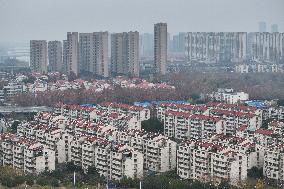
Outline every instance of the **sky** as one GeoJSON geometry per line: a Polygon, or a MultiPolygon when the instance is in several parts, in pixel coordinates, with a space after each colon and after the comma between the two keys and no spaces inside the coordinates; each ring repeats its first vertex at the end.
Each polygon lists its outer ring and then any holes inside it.
{"type": "Polygon", "coordinates": [[[191,32],[241,31],[247,32],[254,31],[258,31],[258,23],[264,20],[267,24],[267,30],[270,31],[271,24],[279,24],[279,32],[284,32],[284,0],[0,0],[0,41],[10,42],[23,41],[34,39],[57,40],[62,40],[66,38],[66,31],[91,32],[99,31],[120,32],[134,30],[141,32],[139,33],[153,32],[153,24],[159,22],[166,22],[168,25],[168,31],[173,34],[180,32],[191,32]]]}

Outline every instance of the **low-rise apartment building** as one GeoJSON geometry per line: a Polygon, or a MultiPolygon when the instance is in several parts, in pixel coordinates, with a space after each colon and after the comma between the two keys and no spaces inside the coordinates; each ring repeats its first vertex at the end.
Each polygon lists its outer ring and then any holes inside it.
{"type": "Polygon", "coordinates": [[[190,140],[192,141],[186,141],[180,144],[177,151],[177,173],[181,178],[185,179],[189,179],[198,180],[204,182],[210,182],[219,183],[222,181],[227,180],[233,185],[237,185],[245,181],[247,177],[247,158],[245,154],[241,154],[230,148],[222,146],[217,145],[213,143],[197,141],[190,140]]]}
{"type": "Polygon", "coordinates": [[[265,176],[265,179],[267,179],[267,182],[275,182],[273,183],[281,187],[284,183],[284,156],[283,145],[278,145],[280,146],[270,146],[266,148],[264,155],[263,175],[265,176]]]}
{"type": "Polygon", "coordinates": [[[0,139],[0,143],[1,161],[2,165],[8,165],[21,170],[25,173],[34,174],[38,174],[45,171],[51,171],[55,170],[55,151],[49,149],[44,145],[38,142],[32,141],[12,134],[8,134],[4,133],[6,134],[1,134],[0,139]]]}
{"type": "Polygon", "coordinates": [[[234,90],[232,89],[222,89],[220,88],[216,91],[218,92],[214,92],[210,94],[209,95],[210,99],[214,101],[218,101],[223,102],[230,104],[234,104],[241,103],[245,101],[249,100],[249,94],[244,92],[234,92],[234,90]]]}

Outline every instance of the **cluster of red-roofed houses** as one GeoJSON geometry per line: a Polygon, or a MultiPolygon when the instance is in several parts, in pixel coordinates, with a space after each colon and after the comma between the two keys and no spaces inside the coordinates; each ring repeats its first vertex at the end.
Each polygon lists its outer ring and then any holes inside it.
{"type": "Polygon", "coordinates": [[[280,183],[284,182],[284,123],[278,120],[270,121],[267,129],[262,128],[262,121],[267,118],[262,109],[238,104],[227,104],[219,102],[212,102],[200,105],[183,104],[171,102],[162,102],[150,108],[139,106],[109,102],[105,102],[94,106],[86,106],[59,104],[54,108],[54,112],[41,112],[36,115],[33,121],[22,123],[17,130],[17,135],[7,134],[1,134],[1,161],[3,165],[11,165],[28,173],[39,173],[46,170],[53,171],[58,163],[71,162],[87,171],[89,167],[94,166],[100,174],[110,179],[119,180],[125,176],[133,178],[141,178],[149,171],[156,173],[177,170],[177,174],[183,179],[194,179],[202,181],[209,181],[218,183],[223,180],[227,180],[234,185],[245,183],[248,177],[248,170],[254,167],[262,168],[266,179],[280,183]],[[151,111],[155,109],[156,117],[164,124],[164,133],[153,133],[144,131],[141,127],[141,122],[150,119],[151,111]],[[32,150],[31,158],[24,155],[32,150]],[[20,151],[14,151],[19,147],[20,151]]]}
{"type": "Polygon", "coordinates": [[[173,90],[176,88],[166,83],[152,83],[145,80],[142,80],[138,78],[132,78],[132,79],[125,77],[117,77],[110,80],[95,80],[89,81],[81,79],[77,79],[69,82],[67,78],[53,81],[48,81],[48,77],[44,75],[36,75],[36,80],[31,83],[27,83],[23,82],[28,77],[22,75],[12,79],[8,80],[8,83],[4,87],[5,90],[0,90],[0,101],[5,101],[5,96],[12,97],[19,93],[36,93],[50,91],[59,91],[84,89],[96,92],[100,92],[107,89],[110,90],[114,88],[115,86],[119,86],[123,88],[132,89],[142,89],[146,90],[157,89],[162,89],[173,90]]]}
{"type": "Polygon", "coordinates": [[[186,179],[197,179],[201,181],[210,181],[219,182],[223,180],[229,180],[230,183],[236,185],[247,182],[247,171],[253,167],[263,168],[263,173],[266,179],[281,184],[284,182],[284,152],[283,154],[284,146],[284,123],[276,120],[282,120],[282,114],[281,107],[273,107],[277,110],[277,113],[248,106],[236,104],[228,104],[220,102],[212,102],[200,105],[182,104],[169,102],[165,102],[156,107],[157,117],[164,125],[164,135],[178,140],[177,155],[177,172],[180,177],[186,179]],[[276,119],[270,122],[267,129],[262,128],[263,120],[276,119]]]}
{"type": "MultiPolygon", "coordinates": [[[[51,171],[55,169],[55,163],[73,162],[76,165],[80,166],[87,171],[90,166],[94,166],[100,174],[111,179],[120,179],[125,176],[133,178],[136,177],[141,178],[146,170],[156,172],[164,172],[176,169],[176,149],[177,143],[158,133],[151,133],[141,130],[141,121],[150,119],[150,109],[142,107],[116,103],[103,103],[93,107],[85,107],[73,105],[67,105],[61,104],[56,107],[54,113],[44,112],[40,112],[35,116],[34,121],[22,123],[18,128],[16,138],[24,138],[28,140],[35,141],[43,146],[43,148],[53,153],[45,156],[54,158],[53,166],[45,169],[34,169],[34,173],[39,173],[45,170],[51,171]]],[[[12,156],[11,165],[14,165],[12,156]]]]}

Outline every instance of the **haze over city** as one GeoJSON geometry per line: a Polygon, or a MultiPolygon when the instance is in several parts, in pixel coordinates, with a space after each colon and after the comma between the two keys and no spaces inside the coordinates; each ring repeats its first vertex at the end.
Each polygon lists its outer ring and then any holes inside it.
{"type": "Polygon", "coordinates": [[[19,188],[32,189],[36,188],[75,189],[79,188],[106,189],[269,189],[284,188],[284,0],[0,0],[0,188],[19,188]]]}
{"type": "Polygon", "coordinates": [[[46,1],[30,0],[25,1],[19,0],[0,0],[0,20],[1,26],[0,37],[0,41],[26,41],[33,39],[62,40],[65,36],[67,31],[89,32],[98,31],[121,32],[123,31],[136,30],[141,33],[152,32],[153,24],[159,22],[168,22],[168,30],[170,33],[203,31],[207,32],[226,31],[238,31],[249,32],[258,31],[258,22],[265,21],[269,32],[271,24],[279,24],[279,32],[284,31],[284,0],[278,0],[197,0],[179,0],[175,1],[163,0],[106,0],[102,1],[94,0],[73,1],[67,0],[50,0],[46,1]]]}

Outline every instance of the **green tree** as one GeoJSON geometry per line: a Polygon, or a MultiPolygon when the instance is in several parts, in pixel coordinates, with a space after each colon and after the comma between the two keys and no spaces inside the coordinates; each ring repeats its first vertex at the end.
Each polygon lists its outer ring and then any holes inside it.
{"type": "Polygon", "coordinates": [[[218,189],[230,189],[231,187],[229,183],[227,182],[229,181],[223,181],[218,185],[218,189]]]}
{"type": "Polygon", "coordinates": [[[38,177],[40,178],[37,178],[36,182],[37,184],[43,186],[51,184],[50,183],[50,182],[47,178],[43,177],[38,177]]]}
{"type": "Polygon", "coordinates": [[[14,179],[11,177],[6,176],[6,177],[3,178],[1,182],[2,184],[3,185],[9,187],[15,187],[16,185],[14,179]]]}
{"type": "Polygon", "coordinates": [[[11,127],[11,131],[12,133],[16,133],[17,132],[17,128],[18,126],[21,122],[17,120],[16,120],[12,123],[11,127]]]}
{"type": "Polygon", "coordinates": [[[14,180],[15,185],[20,185],[24,183],[25,181],[25,177],[23,176],[16,176],[14,180]]]}
{"type": "Polygon", "coordinates": [[[32,176],[28,175],[26,177],[25,175],[25,180],[27,185],[32,186],[34,185],[34,178],[32,176]]]}
{"type": "Polygon", "coordinates": [[[54,179],[54,178],[50,180],[50,185],[54,187],[59,187],[59,180],[58,179],[54,179]]]}
{"type": "Polygon", "coordinates": [[[248,170],[248,177],[254,178],[257,179],[263,178],[263,170],[261,167],[260,169],[256,167],[252,167],[252,168],[248,170]]]}
{"type": "Polygon", "coordinates": [[[159,133],[163,132],[163,124],[156,118],[151,118],[148,120],[142,121],[141,126],[141,128],[145,130],[145,131],[152,132],[159,132],[159,133]]]}

